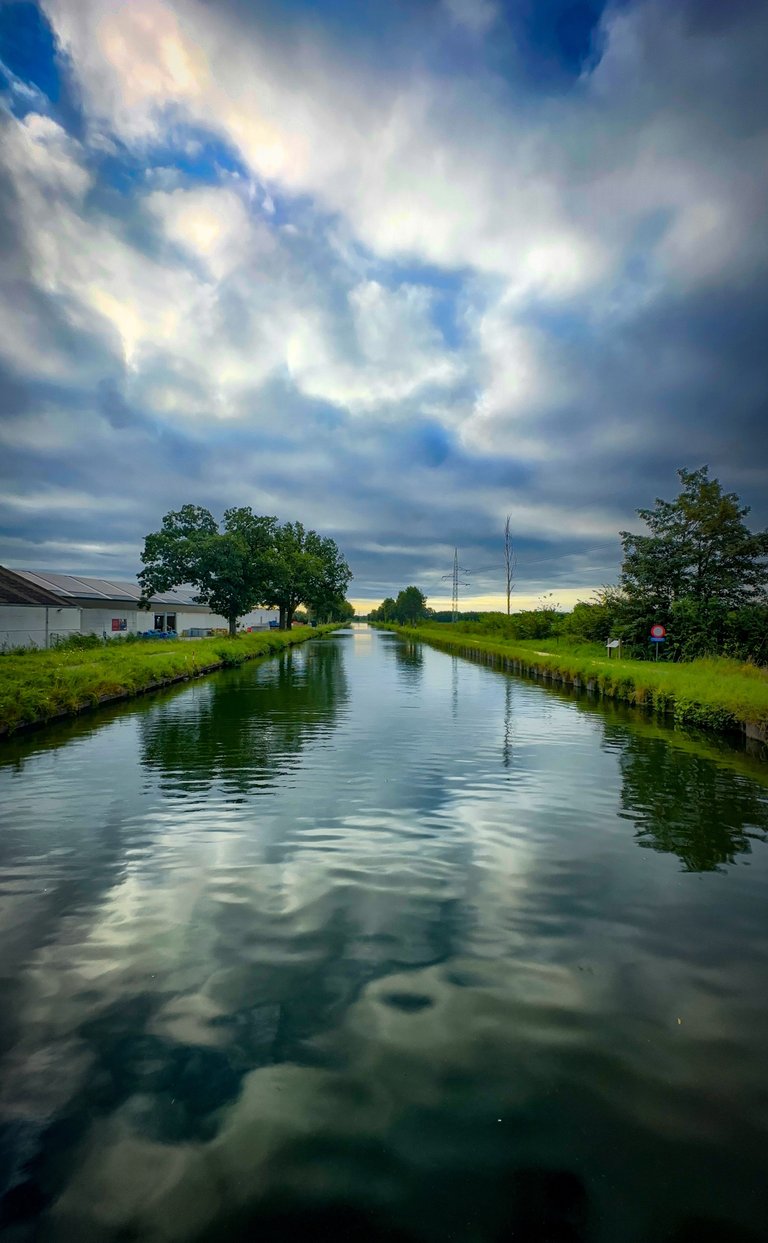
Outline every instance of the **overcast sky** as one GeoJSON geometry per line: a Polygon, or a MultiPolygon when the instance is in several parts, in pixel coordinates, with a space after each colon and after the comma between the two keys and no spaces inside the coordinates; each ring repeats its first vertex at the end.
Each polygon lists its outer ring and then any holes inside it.
{"type": "Polygon", "coordinates": [[[754,526],[768,522],[768,194],[768,5],[760,0],[335,0],[48,0],[1,4],[0,305],[0,563],[123,578],[137,573],[142,540],[167,510],[192,501],[219,513],[231,504],[302,521],[337,539],[353,568],[352,600],[376,600],[414,582],[439,604],[456,543],[485,608],[503,588],[502,535],[505,513],[511,513],[522,604],[550,590],[565,605],[618,575],[618,530],[632,524],[635,507],[676,492],[676,467],[704,464],[752,505],[754,526]]]}

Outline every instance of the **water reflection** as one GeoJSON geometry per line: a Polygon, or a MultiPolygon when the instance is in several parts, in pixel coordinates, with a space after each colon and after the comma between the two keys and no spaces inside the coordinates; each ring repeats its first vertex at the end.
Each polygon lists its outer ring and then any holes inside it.
{"type": "Polygon", "coordinates": [[[247,666],[203,683],[198,694],[177,699],[167,711],[141,718],[142,763],[164,775],[164,789],[177,793],[199,793],[219,782],[230,792],[244,794],[256,787],[269,786],[292,763],[308,740],[331,729],[348,696],[341,644],[320,641],[307,650],[289,650],[280,657],[259,667],[257,675],[247,666]]]}
{"type": "Polygon", "coordinates": [[[671,748],[665,739],[634,734],[627,729],[621,741],[622,807],[637,825],[638,845],[655,850],[675,854],[689,872],[711,871],[736,863],[739,856],[751,854],[753,842],[768,842],[768,797],[760,787],[718,766],[702,755],[671,748]]]}
{"type": "Polygon", "coordinates": [[[424,666],[424,656],[422,644],[408,640],[392,644],[391,650],[394,654],[396,665],[403,682],[407,686],[415,690],[419,687],[424,666]]]}
{"type": "Polygon", "coordinates": [[[512,683],[511,678],[506,678],[504,693],[504,731],[502,749],[502,761],[505,768],[509,768],[513,758],[513,745],[514,741],[512,719],[512,704],[513,700],[512,683]]]}
{"type": "Polygon", "coordinates": [[[9,1007],[0,1112],[7,1155],[6,1236],[11,1243],[161,1243],[284,1237],[604,1243],[667,1243],[761,1228],[762,1155],[768,1138],[765,894],[765,786],[662,730],[421,647],[365,632],[212,678],[69,737],[58,751],[32,743],[17,770],[0,774],[11,823],[0,864],[10,918],[0,924],[9,1007]],[[51,882],[59,898],[40,897],[51,882]]]}

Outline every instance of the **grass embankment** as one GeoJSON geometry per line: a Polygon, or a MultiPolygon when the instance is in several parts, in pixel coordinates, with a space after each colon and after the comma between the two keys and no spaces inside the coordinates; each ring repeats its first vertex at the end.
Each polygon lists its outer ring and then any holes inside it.
{"type": "Polygon", "coordinates": [[[241,635],[233,639],[223,637],[184,641],[149,641],[138,643],[107,642],[104,646],[82,650],[58,649],[26,651],[0,655],[0,737],[21,728],[77,713],[111,700],[129,697],[224,667],[231,667],[331,631],[338,627],[329,625],[315,628],[303,627],[284,632],[270,631],[241,635]]]}
{"type": "Polygon", "coordinates": [[[700,659],[686,664],[608,658],[601,646],[589,644],[568,644],[567,640],[499,640],[469,633],[451,633],[450,625],[406,627],[389,626],[385,628],[467,655],[487,655],[489,662],[498,661],[514,671],[544,677],[672,716],[676,723],[717,731],[740,730],[752,738],[768,741],[768,670],[722,657],[700,659]]]}

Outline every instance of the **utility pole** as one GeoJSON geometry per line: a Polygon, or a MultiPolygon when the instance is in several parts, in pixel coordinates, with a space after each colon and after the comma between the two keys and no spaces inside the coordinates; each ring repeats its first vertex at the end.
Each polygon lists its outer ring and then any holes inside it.
{"type": "Polygon", "coordinates": [[[460,575],[472,573],[459,565],[458,552],[458,547],[454,548],[454,560],[452,573],[441,576],[443,580],[452,579],[452,624],[458,620],[459,586],[469,586],[469,583],[462,579],[460,575]]]}

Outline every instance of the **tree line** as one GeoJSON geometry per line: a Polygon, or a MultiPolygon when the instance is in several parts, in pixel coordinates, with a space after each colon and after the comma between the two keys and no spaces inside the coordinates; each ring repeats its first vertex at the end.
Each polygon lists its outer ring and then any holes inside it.
{"type": "Polygon", "coordinates": [[[735,492],[725,492],[718,479],[710,478],[708,465],[694,470],[680,469],[677,473],[682,488],[673,500],[657,498],[652,506],[637,510],[646,532],[621,531],[622,565],[618,584],[601,587],[592,600],[578,603],[568,615],[544,608],[523,619],[520,614],[509,618],[519,637],[544,638],[557,633],[575,640],[606,642],[610,637],[620,639],[625,654],[641,658],[650,656],[649,628],[658,623],[668,631],[662,654],[666,659],[689,660],[708,655],[725,655],[760,663],[768,663],[768,530],[752,532],[745,521],[749,512],[735,492]]]}
{"type": "Polygon", "coordinates": [[[370,611],[369,616],[369,621],[394,622],[401,624],[411,624],[429,617],[433,616],[432,610],[427,608],[427,599],[423,592],[417,587],[412,585],[405,588],[399,592],[396,599],[389,597],[385,598],[379,607],[370,611]]]}
{"type": "MultiPolygon", "coordinates": [[[[644,533],[621,531],[622,565],[618,584],[601,587],[590,601],[579,602],[570,613],[561,612],[547,597],[534,609],[510,613],[510,599],[514,586],[515,559],[508,518],[504,530],[504,561],[507,613],[463,614],[457,624],[474,633],[483,632],[516,639],[544,639],[560,635],[573,641],[601,642],[620,638],[624,654],[641,658],[651,655],[650,627],[659,623],[667,629],[663,658],[681,660],[722,654],[759,663],[768,663],[768,530],[751,532],[746,521],[749,510],[734,492],[726,492],[705,466],[677,471],[682,490],[671,502],[657,497],[653,505],[636,511],[647,527],[644,533]]],[[[411,586],[370,614],[371,620],[405,622],[448,620],[450,615],[429,611],[422,591],[411,586]]]]}
{"type": "Polygon", "coordinates": [[[334,540],[307,529],[299,521],[280,523],[275,516],[255,515],[250,507],[227,508],[221,526],[204,507],[188,504],[163,516],[161,529],[146,535],[142,557],[143,568],[138,575],[142,606],[146,607],[152,596],[184,583],[197,588],[196,600],[227,620],[230,635],[235,635],[238,619],[256,607],[278,608],[280,629],[289,629],[298,608],[303,605],[312,621],[345,620],[355,612],[344,596],[353,574],[334,540]]]}

